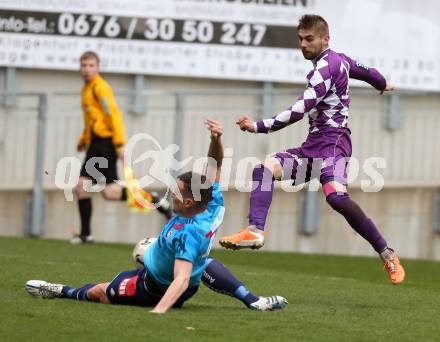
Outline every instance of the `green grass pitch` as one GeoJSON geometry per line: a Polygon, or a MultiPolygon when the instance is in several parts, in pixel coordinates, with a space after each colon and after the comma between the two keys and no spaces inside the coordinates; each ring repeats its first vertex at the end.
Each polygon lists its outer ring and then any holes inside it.
{"type": "Polygon", "coordinates": [[[1,292],[0,319],[0,341],[238,341],[415,341],[440,341],[440,262],[402,260],[407,272],[407,280],[402,286],[391,286],[379,261],[374,258],[347,257],[285,253],[214,251],[212,255],[225,264],[256,294],[265,295],[279,294],[287,297],[290,303],[283,312],[256,312],[246,309],[242,303],[232,298],[215,293],[204,287],[181,309],[176,309],[163,316],[151,315],[146,308],[105,305],[56,299],[52,300],[34,299],[25,292],[24,285],[28,279],[39,279],[79,286],[87,282],[109,281],[119,271],[132,269],[131,258],[132,245],[104,244],[72,246],[65,242],[22,238],[0,238],[1,292]]]}

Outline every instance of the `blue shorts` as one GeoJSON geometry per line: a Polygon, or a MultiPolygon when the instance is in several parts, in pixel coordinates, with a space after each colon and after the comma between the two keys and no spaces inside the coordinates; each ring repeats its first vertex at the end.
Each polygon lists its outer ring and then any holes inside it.
{"type": "MultiPolygon", "coordinates": [[[[120,273],[111,281],[106,290],[107,296],[111,304],[126,305],[131,305],[149,307],[155,307],[167,290],[156,283],[148,273],[146,269],[144,268],[130,271],[124,271],[120,273]]],[[[198,289],[198,285],[188,288],[176,302],[173,307],[182,307],[183,303],[194,295],[198,289]]]]}

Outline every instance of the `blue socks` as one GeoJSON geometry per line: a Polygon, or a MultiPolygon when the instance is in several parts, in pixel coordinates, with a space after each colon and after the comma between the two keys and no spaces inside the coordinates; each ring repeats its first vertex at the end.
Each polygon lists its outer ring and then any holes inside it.
{"type": "Polygon", "coordinates": [[[245,287],[243,283],[239,280],[222,264],[216,260],[212,259],[208,266],[203,273],[202,278],[202,282],[209,288],[216,292],[231,296],[236,298],[242,301],[245,305],[249,307],[253,303],[260,299],[253,294],[245,287]]]}
{"type": "Polygon", "coordinates": [[[242,285],[236,289],[233,296],[236,298],[240,299],[245,305],[249,307],[252,303],[256,302],[259,298],[255,296],[255,295],[248,291],[246,287],[243,286],[245,285],[242,285]]]}
{"type": "Polygon", "coordinates": [[[67,286],[63,286],[62,291],[62,297],[64,298],[82,301],[88,301],[87,292],[89,289],[95,286],[95,284],[87,284],[80,288],[74,288],[67,286]]]}

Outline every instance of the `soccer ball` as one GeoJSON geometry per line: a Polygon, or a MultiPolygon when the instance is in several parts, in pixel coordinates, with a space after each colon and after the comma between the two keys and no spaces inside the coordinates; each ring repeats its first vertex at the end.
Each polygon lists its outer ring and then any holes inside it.
{"type": "Polygon", "coordinates": [[[135,246],[132,253],[132,256],[135,267],[139,269],[143,267],[144,267],[144,263],[143,263],[145,251],[158,239],[154,237],[152,238],[148,238],[148,237],[139,241],[135,246]]]}

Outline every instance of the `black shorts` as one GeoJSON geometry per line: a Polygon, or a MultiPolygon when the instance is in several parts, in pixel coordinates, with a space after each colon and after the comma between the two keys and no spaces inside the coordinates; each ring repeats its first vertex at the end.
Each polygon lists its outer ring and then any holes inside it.
{"type": "Polygon", "coordinates": [[[94,137],[88,149],[87,150],[85,159],[81,169],[80,176],[90,178],[94,184],[98,183],[103,183],[108,184],[112,183],[116,180],[118,180],[117,169],[117,154],[111,138],[104,138],[94,137]],[[89,162],[90,158],[100,158],[101,160],[97,159],[89,162]],[[102,163],[106,161],[107,167],[102,163]],[[88,166],[88,170],[86,169],[86,165],[88,166]]]}
{"type": "MultiPolygon", "coordinates": [[[[126,305],[130,305],[150,307],[155,307],[167,290],[154,282],[151,276],[148,275],[148,271],[144,268],[140,269],[121,272],[114,278],[105,291],[111,304],[126,305]]],[[[197,285],[188,288],[175,303],[173,307],[180,308],[186,300],[190,299],[197,291],[199,286],[197,285]]]]}

